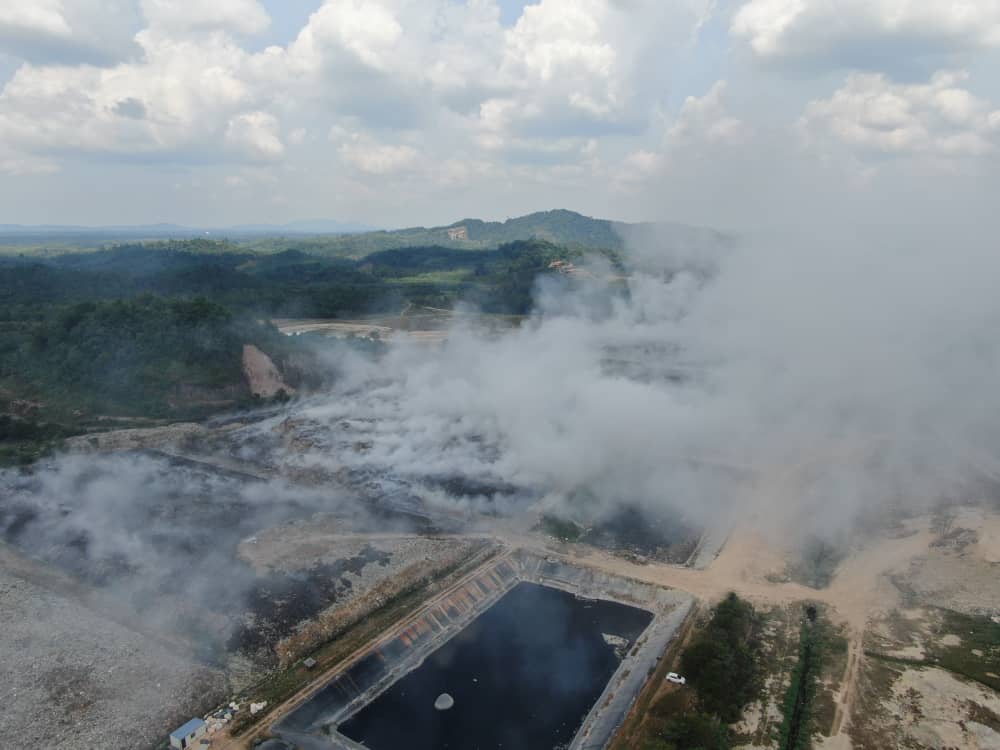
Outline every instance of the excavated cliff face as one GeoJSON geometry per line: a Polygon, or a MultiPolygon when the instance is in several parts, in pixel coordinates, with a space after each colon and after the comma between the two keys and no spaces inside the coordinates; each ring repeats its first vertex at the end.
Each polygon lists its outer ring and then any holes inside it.
{"type": "Polygon", "coordinates": [[[253,395],[265,398],[271,398],[283,391],[287,395],[295,394],[295,390],[285,382],[281,373],[268,355],[252,344],[247,344],[243,346],[242,362],[243,370],[250,391],[253,395]]]}

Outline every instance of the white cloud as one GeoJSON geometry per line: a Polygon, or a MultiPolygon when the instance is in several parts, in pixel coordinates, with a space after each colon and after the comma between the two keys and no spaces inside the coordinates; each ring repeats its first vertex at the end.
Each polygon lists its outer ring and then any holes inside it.
{"type": "Polygon", "coordinates": [[[725,156],[720,156],[720,147],[738,147],[747,144],[752,134],[746,123],[730,113],[726,100],[727,82],[719,79],[702,97],[690,96],[686,98],[672,124],[663,135],[662,142],[656,149],[642,148],[629,153],[617,168],[614,180],[615,187],[626,190],[645,189],[653,181],[664,176],[676,167],[679,159],[689,162],[709,156],[713,158],[730,158],[733,152],[728,150],[725,156]]]}
{"type": "Polygon", "coordinates": [[[23,33],[29,35],[40,35],[67,38],[73,32],[63,14],[62,3],[58,0],[37,0],[32,3],[7,3],[0,6],[0,28],[7,34],[23,33]]]}
{"type": "Polygon", "coordinates": [[[655,0],[635,0],[626,7],[616,0],[543,0],[528,7],[514,28],[503,28],[496,0],[325,0],[290,44],[251,54],[233,36],[261,30],[269,20],[257,0],[141,0],[148,27],[136,34],[137,56],[103,70],[87,66],[30,66],[19,70],[0,95],[0,133],[21,151],[38,155],[107,152],[138,157],[163,154],[214,160],[220,157],[277,158],[287,155],[275,122],[288,124],[288,143],[299,145],[305,133],[340,128],[362,139],[345,145],[340,156],[362,174],[376,175],[414,167],[413,145],[397,144],[399,132],[430,132],[420,148],[433,154],[423,165],[488,159],[553,168],[593,157],[595,135],[642,132],[660,96],[658,68],[647,64],[651,54],[659,61],[670,46],[688,38],[710,6],[710,0],[686,0],[667,9],[655,0]]]}
{"type": "Polygon", "coordinates": [[[137,29],[137,17],[134,0],[0,0],[0,52],[31,62],[88,63],[108,64],[129,54],[132,50],[131,36],[137,29]]]}
{"type": "Polygon", "coordinates": [[[0,140],[27,153],[64,154],[79,151],[133,155],[175,151],[184,148],[210,150],[214,139],[222,135],[229,120],[240,112],[253,111],[254,94],[243,73],[249,57],[226,37],[215,35],[203,41],[179,41],[145,30],[136,37],[145,55],[140,62],[124,63],[108,68],[89,66],[21,66],[0,94],[0,140]]]}
{"type": "Polygon", "coordinates": [[[664,94],[660,88],[662,68],[670,64],[672,52],[687,42],[711,10],[711,2],[666,3],[640,0],[626,4],[609,0],[545,0],[527,7],[514,28],[507,32],[499,74],[508,91],[484,102],[479,115],[485,128],[493,133],[550,135],[555,132],[590,137],[595,134],[636,131],[646,125],[650,107],[664,94]]]}
{"type": "Polygon", "coordinates": [[[253,34],[261,32],[269,26],[270,18],[263,6],[256,0],[141,0],[143,12],[151,27],[178,33],[198,31],[225,30],[242,34],[253,34]]]}
{"type": "Polygon", "coordinates": [[[979,47],[1000,45],[1000,2],[996,0],[976,0],[972,2],[947,2],[943,0],[755,0],[749,0],[735,14],[731,27],[732,34],[745,40],[758,58],[769,61],[820,60],[844,67],[867,67],[877,61],[891,65],[898,52],[908,57],[970,50],[979,47]]]}
{"type": "Polygon", "coordinates": [[[676,122],[669,132],[668,137],[674,143],[697,141],[711,143],[737,144],[743,141],[746,135],[746,126],[742,121],[729,113],[724,100],[727,84],[721,79],[702,97],[688,96],[682,106],[676,122]]]}
{"type": "Polygon", "coordinates": [[[403,29],[392,9],[385,4],[376,0],[329,0],[314,13],[289,50],[294,65],[299,71],[320,72],[324,67],[334,64],[338,57],[345,56],[351,61],[376,70],[388,70],[394,67],[395,57],[399,50],[397,43],[403,34],[403,29]]]}
{"type": "Polygon", "coordinates": [[[809,102],[799,123],[802,132],[813,146],[818,148],[845,147],[859,156],[903,155],[938,158],[945,157],[978,156],[993,151],[1000,139],[1000,111],[960,86],[967,76],[962,72],[941,72],[935,74],[926,84],[899,84],[889,81],[884,75],[854,73],[830,98],[809,102]]]}
{"type": "Polygon", "coordinates": [[[410,170],[417,164],[420,154],[414,147],[404,144],[390,144],[380,143],[369,137],[353,132],[344,136],[337,150],[342,160],[359,171],[368,175],[384,176],[410,170]]]}
{"type": "Polygon", "coordinates": [[[284,146],[279,135],[279,123],[274,115],[261,111],[255,111],[238,115],[228,122],[225,137],[227,143],[249,157],[255,159],[276,159],[284,154],[284,146]]]}

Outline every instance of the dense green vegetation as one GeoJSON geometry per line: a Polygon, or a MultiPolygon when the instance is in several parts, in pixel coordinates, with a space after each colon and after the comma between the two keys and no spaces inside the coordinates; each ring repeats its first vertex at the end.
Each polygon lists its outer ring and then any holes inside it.
{"type": "Polygon", "coordinates": [[[702,713],[683,713],[665,721],[659,736],[648,738],[640,750],[725,750],[729,747],[727,727],[715,717],[702,713]]]}
{"type": "Polygon", "coordinates": [[[818,632],[811,620],[807,619],[802,624],[797,662],[792,674],[782,707],[783,721],[779,731],[779,749],[784,750],[805,750],[811,746],[811,734],[810,727],[817,687],[817,680],[822,664],[822,656],[818,632]]]}
{"type": "Polygon", "coordinates": [[[542,532],[564,542],[575,542],[579,540],[585,530],[574,522],[549,514],[544,514],[541,519],[537,527],[542,532]]]}
{"type": "Polygon", "coordinates": [[[445,308],[463,299],[489,312],[523,314],[530,309],[535,280],[556,259],[578,258],[582,253],[541,241],[515,242],[490,251],[473,252],[437,247],[413,247],[376,253],[360,261],[318,258],[296,249],[270,255],[255,255],[225,242],[197,240],[137,245],[125,245],[99,251],[58,256],[49,259],[11,258],[0,261],[0,322],[39,316],[41,305],[61,304],[100,299],[114,299],[149,293],[164,296],[205,296],[228,307],[270,316],[299,317],[333,317],[399,310],[408,303],[445,308]]]}
{"type": "MultiPolygon", "coordinates": [[[[297,248],[261,255],[233,242],[199,239],[113,246],[93,251],[39,256],[0,256],[0,412],[15,420],[4,429],[0,462],[30,460],[64,436],[93,428],[98,415],[168,419],[191,418],[254,403],[243,380],[242,345],[252,343],[273,358],[289,383],[307,381],[316,341],[310,337],[286,338],[264,320],[279,317],[334,318],[401,311],[411,305],[449,309],[461,300],[488,312],[519,315],[530,311],[535,284],[554,260],[578,260],[584,252],[537,240],[512,242],[492,249],[473,250],[438,246],[408,247],[377,251],[362,259],[319,257],[297,248]],[[27,414],[12,407],[15,402],[35,403],[27,414]]],[[[366,340],[353,343],[377,355],[380,345],[366,340]]]]}
{"type": "Polygon", "coordinates": [[[126,300],[80,302],[60,308],[38,322],[23,329],[20,336],[8,336],[0,340],[0,377],[5,382],[20,382],[25,396],[73,404],[76,410],[140,414],[148,416],[184,415],[190,411],[185,405],[213,399],[246,400],[250,394],[238,385],[242,378],[242,346],[251,342],[278,357],[288,356],[288,341],[273,328],[251,318],[234,316],[228,309],[202,298],[174,299],[144,296],[126,300]]]}
{"type": "Polygon", "coordinates": [[[681,655],[681,670],[689,682],[687,687],[669,691],[653,703],[646,717],[641,738],[636,741],[640,750],[727,750],[730,746],[729,725],[739,720],[746,705],[754,698],[757,688],[755,663],[758,647],[755,632],[757,622],[752,606],[731,592],[713,611],[710,618],[681,655]]]}
{"type": "Polygon", "coordinates": [[[682,656],[682,669],[696,691],[701,709],[718,717],[727,724],[738,720],[746,704],[754,697],[754,649],[751,639],[754,619],[752,606],[731,592],[715,609],[710,622],[682,656]]]}

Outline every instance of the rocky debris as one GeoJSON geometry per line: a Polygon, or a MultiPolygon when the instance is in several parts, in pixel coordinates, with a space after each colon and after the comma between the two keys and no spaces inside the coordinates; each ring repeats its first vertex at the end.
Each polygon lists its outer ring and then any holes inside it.
{"type": "Polygon", "coordinates": [[[454,699],[449,693],[441,693],[436,699],[434,703],[434,708],[439,711],[447,711],[454,707],[455,703],[454,699]]]}
{"type": "Polygon", "coordinates": [[[72,600],[0,570],[0,662],[4,667],[4,681],[0,688],[5,746],[45,748],[49,750],[87,750],[96,746],[112,750],[132,750],[162,746],[167,732],[224,695],[226,686],[222,674],[199,665],[143,635],[107,619],[72,600]]]}
{"type": "Polygon", "coordinates": [[[617,657],[620,659],[624,658],[629,646],[629,640],[620,636],[604,633],[602,633],[602,637],[605,643],[613,648],[617,657]]]}
{"type": "Polygon", "coordinates": [[[117,430],[74,437],[66,440],[66,449],[75,452],[91,452],[128,451],[146,448],[161,448],[208,436],[209,432],[204,426],[194,423],[179,423],[166,426],[151,428],[136,428],[117,430]]]}

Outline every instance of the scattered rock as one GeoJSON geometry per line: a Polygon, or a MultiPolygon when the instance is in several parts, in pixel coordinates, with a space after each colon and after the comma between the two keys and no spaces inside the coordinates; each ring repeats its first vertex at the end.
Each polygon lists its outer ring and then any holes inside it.
{"type": "Polygon", "coordinates": [[[454,707],[455,702],[452,696],[447,693],[443,693],[437,697],[434,704],[434,708],[439,711],[447,711],[454,707]]]}

